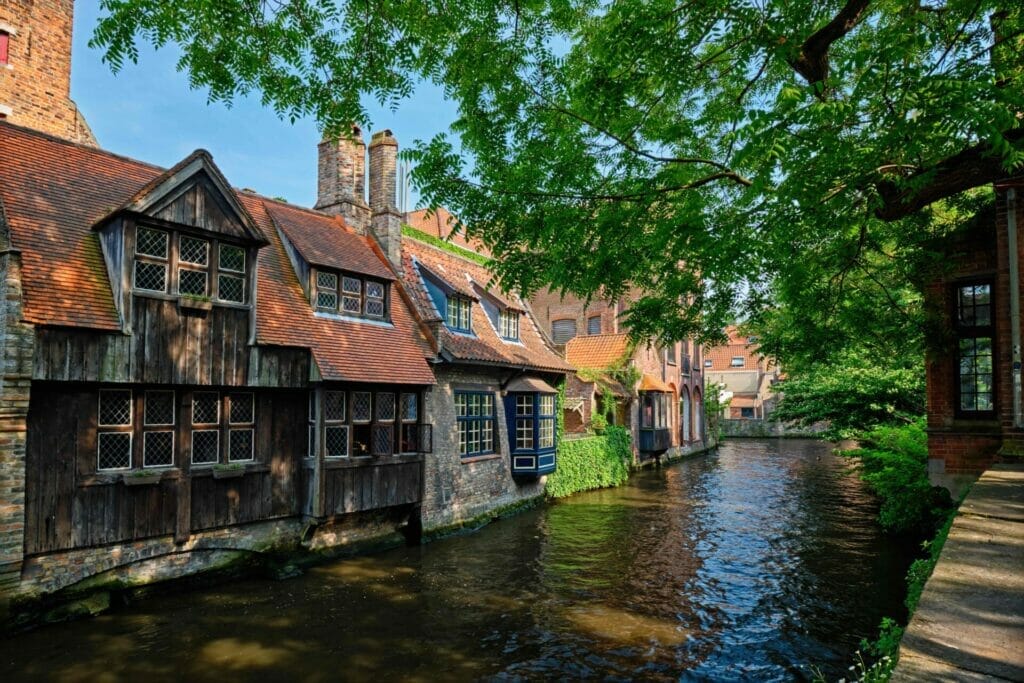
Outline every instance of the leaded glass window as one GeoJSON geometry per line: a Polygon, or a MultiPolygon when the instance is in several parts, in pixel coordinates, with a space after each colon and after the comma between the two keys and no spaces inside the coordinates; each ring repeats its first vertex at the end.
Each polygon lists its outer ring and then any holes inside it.
{"type": "Polygon", "coordinates": [[[484,392],[466,392],[460,391],[455,393],[455,401],[459,435],[459,451],[461,456],[470,457],[494,452],[494,401],[493,394],[484,392]]]}
{"type": "Polygon", "coordinates": [[[994,365],[992,299],[991,286],[988,282],[958,286],[956,290],[956,327],[958,339],[958,411],[965,414],[988,414],[994,412],[994,365]]]}

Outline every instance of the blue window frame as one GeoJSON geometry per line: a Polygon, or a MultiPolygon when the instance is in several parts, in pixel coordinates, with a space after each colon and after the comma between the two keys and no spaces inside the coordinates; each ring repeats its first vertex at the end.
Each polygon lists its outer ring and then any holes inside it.
{"type": "Polygon", "coordinates": [[[447,324],[450,329],[462,332],[471,332],[471,302],[467,297],[456,295],[450,295],[447,299],[447,324]]]}
{"type": "Polygon", "coordinates": [[[489,392],[455,391],[455,404],[459,438],[459,452],[461,457],[471,457],[495,453],[495,423],[494,394],[489,392]]]}
{"type": "Polygon", "coordinates": [[[510,440],[512,447],[512,475],[517,476],[537,476],[555,471],[556,427],[556,402],[554,394],[537,392],[511,392],[506,396],[505,404],[510,440]]]}

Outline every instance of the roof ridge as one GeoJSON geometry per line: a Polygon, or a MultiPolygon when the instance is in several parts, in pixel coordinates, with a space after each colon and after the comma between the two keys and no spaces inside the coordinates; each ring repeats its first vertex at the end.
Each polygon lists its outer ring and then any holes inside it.
{"type": "MultiPolygon", "coordinates": [[[[414,241],[418,244],[428,247],[440,253],[456,257],[464,260],[478,267],[485,268],[485,266],[464,255],[444,249],[409,234],[402,234],[403,238],[408,238],[414,241]]],[[[471,254],[480,257],[489,258],[455,243],[444,238],[433,238],[441,240],[467,254],[471,254]]],[[[407,227],[420,232],[425,232],[413,226],[407,224],[407,227]]],[[[423,233],[429,235],[430,233],[423,233]]]]}

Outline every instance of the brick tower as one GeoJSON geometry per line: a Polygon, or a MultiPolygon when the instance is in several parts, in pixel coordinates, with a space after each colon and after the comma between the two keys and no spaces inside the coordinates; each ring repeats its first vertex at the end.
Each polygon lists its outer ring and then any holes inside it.
{"type": "Polygon", "coordinates": [[[0,4],[0,119],[73,141],[96,146],[96,141],[85,120],[70,97],[71,55],[74,0],[3,0],[0,4]]]}

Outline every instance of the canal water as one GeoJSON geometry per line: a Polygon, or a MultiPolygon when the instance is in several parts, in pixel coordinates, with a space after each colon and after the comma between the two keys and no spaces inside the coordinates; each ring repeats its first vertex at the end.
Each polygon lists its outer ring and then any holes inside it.
{"type": "Polygon", "coordinates": [[[812,664],[833,681],[845,673],[860,639],[874,636],[882,616],[901,615],[904,577],[913,548],[880,534],[875,523],[876,505],[844,461],[818,441],[731,441],[712,454],[660,470],[637,473],[625,487],[579,495],[493,524],[476,533],[316,567],[300,578],[284,581],[246,580],[210,589],[155,597],[94,619],[49,626],[0,643],[0,680],[155,681],[518,680],[562,679],[641,680],[789,680],[810,678],[812,664]]]}

